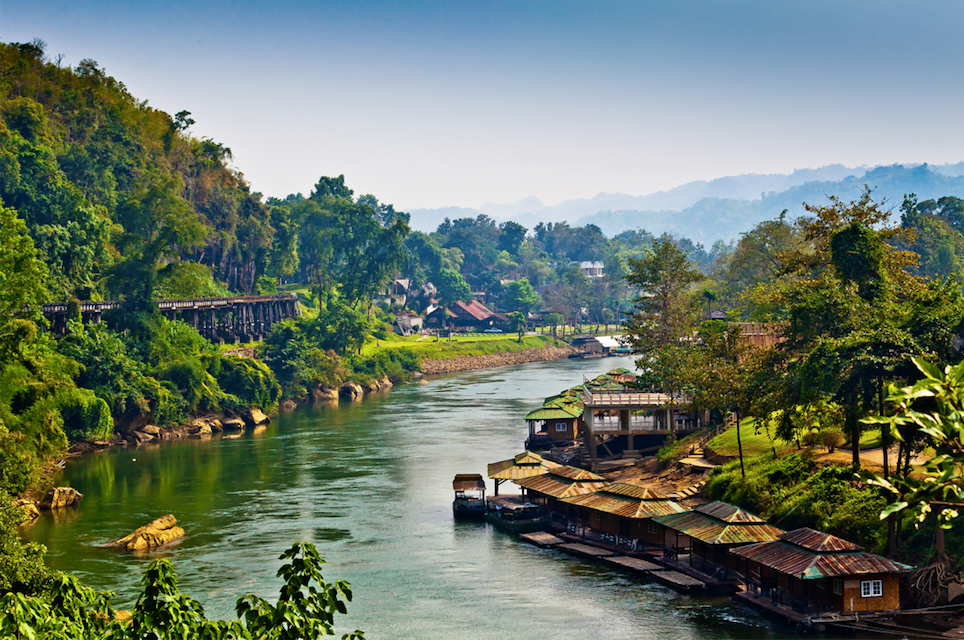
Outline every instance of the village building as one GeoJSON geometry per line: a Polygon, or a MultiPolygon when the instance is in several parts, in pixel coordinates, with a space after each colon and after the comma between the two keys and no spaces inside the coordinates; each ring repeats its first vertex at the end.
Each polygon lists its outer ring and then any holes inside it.
{"type": "Polygon", "coordinates": [[[578,263],[578,265],[585,275],[590,278],[596,278],[603,277],[605,265],[603,261],[582,261],[578,263]]]}
{"type": "Polygon", "coordinates": [[[487,468],[488,477],[494,480],[494,492],[497,497],[500,484],[506,481],[513,481],[545,474],[551,469],[563,466],[558,463],[548,460],[537,454],[530,451],[525,451],[511,459],[489,464],[487,468]]]}
{"type": "Polygon", "coordinates": [[[760,542],[776,540],[783,530],[769,524],[764,519],[741,508],[719,501],[715,501],[688,512],[654,517],[657,528],[656,535],[661,537],[664,548],[664,558],[689,567],[706,575],[725,581],[735,578],[731,573],[736,567],[734,557],[728,552],[735,547],[760,542]]]}
{"type": "Polygon", "coordinates": [[[899,573],[910,570],[908,566],[865,551],[861,546],[826,533],[807,528],[802,528],[779,535],[777,540],[742,546],[729,551],[747,589],[742,599],[769,606],[782,606],[804,614],[815,615],[831,612],[849,613],[896,610],[900,608],[899,573]]]}
{"type": "Polygon", "coordinates": [[[584,494],[593,493],[609,483],[607,479],[589,471],[570,466],[562,466],[548,469],[547,473],[513,481],[519,486],[523,488],[530,501],[558,513],[569,515],[570,510],[567,503],[561,499],[584,494]]]}
{"type": "Polygon", "coordinates": [[[392,329],[396,334],[407,337],[420,331],[423,323],[422,318],[412,312],[404,311],[396,314],[392,329]]]}
{"type": "Polygon", "coordinates": [[[548,401],[541,407],[530,412],[525,417],[528,426],[529,434],[526,444],[526,448],[547,447],[559,446],[573,442],[579,437],[580,419],[584,409],[577,400],[560,396],[548,401]]]}
{"type": "Polygon", "coordinates": [[[509,327],[509,319],[505,314],[493,312],[476,299],[468,302],[458,301],[447,307],[448,314],[446,318],[446,308],[438,308],[428,314],[426,318],[426,325],[434,327],[447,327],[457,330],[483,330],[491,328],[503,329],[509,327]]]}
{"type": "Polygon", "coordinates": [[[653,521],[653,517],[687,512],[685,507],[649,489],[624,483],[614,483],[603,486],[596,492],[562,498],[561,501],[570,505],[570,518],[583,527],[583,536],[592,539],[621,542],[628,541],[633,549],[640,549],[646,546],[661,546],[662,542],[657,525],[653,521]]]}

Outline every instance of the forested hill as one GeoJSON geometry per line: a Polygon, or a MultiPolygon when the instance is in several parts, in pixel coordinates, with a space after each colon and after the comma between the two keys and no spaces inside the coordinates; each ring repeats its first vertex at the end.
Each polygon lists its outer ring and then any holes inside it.
{"type": "Polygon", "coordinates": [[[549,207],[532,197],[511,205],[488,203],[475,209],[454,207],[411,210],[412,229],[432,231],[446,218],[472,217],[482,213],[499,220],[523,221],[527,224],[567,221],[577,226],[596,224],[608,237],[641,227],[654,234],[669,233],[681,234],[708,245],[719,239],[735,239],[761,221],[771,219],[787,208],[791,218],[804,214],[803,202],[818,206],[828,204],[827,195],[834,194],[845,200],[857,199],[865,184],[875,189],[875,200],[885,198],[896,209],[903,200],[904,194],[916,193],[922,200],[942,197],[947,195],[964,196],[963,163],[939,167],[895,165],[870,169],[833,165],[812,170],[799,170],[787,175],[780,174],[731,176],[709,181],[695,181],[667,191],[641,196],[602,193],[590,199],[571,200],[549,207]]]}
{"type": "Polygon", "coordinates": [[[123,85],[89,59],[72,69],[49,61],[41,44],[0,44],[0,197],[4,206],[14,208],[24,220],[51,275],[48,285],[52,299],[74,295],[83,298],[132,293],[132,289],[153,287],[149,295],[183,297],[218,295],[230,290],[251,293],[262,274],[278,275],[295,238],[284,209],[267,207],[230,164],[231,150],[214,141],[189,135],[193,121],[185,110],[173,117],[132,96],[123,85]]]}

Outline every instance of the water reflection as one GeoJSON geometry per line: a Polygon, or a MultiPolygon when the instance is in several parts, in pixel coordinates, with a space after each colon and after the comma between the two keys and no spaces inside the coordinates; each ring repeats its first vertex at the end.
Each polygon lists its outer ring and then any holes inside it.
{"type": "Polygon", "coordinates": [[[129,605],[146,564],[154,556],[173,560],[184,589],[203,603],[210,615],[232,616],[235,597],[249,590],[273,599],[280,584],[275,577],[278,555],[295,540],[313,541],[329,563],[325,575],[350,580],[356,593],[346,628],[364,628],[371,638],[692,638],[769,638],[786,634],[726,599],[697,599],[597,565],[521,543],[482,524],[454,522],[451,516],[451,480],[456,472],[484,472],[486,464],[519,453],[527,431],[521,417],[548,395],[617,366],[629,366],[628,358],[587,362],[561,361],[450,375],[423,385],[405,385],[352,404],[312,406],[281,415],[263,431],[230,438],[168,442],[159,446],[103,452],[70,462],[63,479],[86,495],[81,508],[56,520],[48,514],[25,535],[48,546],[50,564],[75,573],[93,587],[118,591],[120,604],[129,605]],[[188,533],[181,543],[142,557],[96,547],[166,513],[173,513],[188,533]]]}

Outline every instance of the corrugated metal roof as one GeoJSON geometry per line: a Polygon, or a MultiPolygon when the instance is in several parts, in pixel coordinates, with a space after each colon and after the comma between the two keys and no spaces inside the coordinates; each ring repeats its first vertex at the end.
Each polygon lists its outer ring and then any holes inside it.
{"type": "Polygon", "coordinates": [[[685,512],[686,509],[674,501],[665,499],[644,499],[611,492],[612,485],[608,485],[593,493],[564,498],[565,502],[575,505],[623,517],[638,519],[651,518],[651,517],[685,512]]]}
{"type": "Polygon", "coordinates": [[[683,513],[656,517],[653,520],[673,530],[674,530],[707,544],[729,545],[744,544],[774,540],[784,531],[766,523],[744,523],[740,522],[728,523],[697,511],[683,513]]]}
{"type": "Polygon", "coordinates": [[[566,478],[547,473],[539,476],[516,480],[516,484],[531,491],[554,497],[561,498],[591,493],[598,490],[601,484],[597,482],[580,482],[572,481],[566,478]]]}
{"type": "Polygon", "coordinates": [[[552,469],[548,472],[554,475],[577,481],[609,482],[607,479],[590,471],[566,465],[564,465],[552,469]]]}
{"type": "Polygon", "coordinates": [[[721,501],[715,501],[698,507],[694,510],[724,522],[731,523],[765,523],[766,521],[762,518],[738,507],[721,501]]]}
{"type": "Polygon", "coordinates": [[[666,497],[647,488],[629,484],[617,482],[607,485],[604,489],[606,492],[614,494],[642,500],[666,500],[666,497]]]}
{"type": "Polygon", "coordinates": [[[554,404],[549,406],[545,406],[534,410],[525,416],[524,420],[541,420],[564,419],[570,419],[577,418],[582,415],[583,409],[581,406],[572,404],[554,404]]]}
{"type": "MultiPolygon", "coordinates": [[[[836,551],[816,552],[780,539],[741,547],[730,550],[733,554],[761,564],[778,572],[805,580],[860,575],[904,572],[912,567],[863,551],[836,551]]],[[[813,530],[806,530],[805,536],[812,536],[813,530]]]]}
{"type": "Polygon", "coordinates": [[[481,474],[457,474],[453,482],[453,488],[455,491],[474,490],[485,490],[485,484],[481,474]]]}
{"type": "Polygon", "coordinates": [[[801,528],[780,535],[780,540],[817,552],[864,551],[863,547],[830,534],[807,528],[801,528]]]}
{"type": "Polygon", "coordinates": [[[487,469],[488,477],[494,479],[513,480],[545,474],[549,469],[561,466],[557,463],[544,459],[537,454],[528,451],[517,455],[512,459],[489,464],[487,469]]]}

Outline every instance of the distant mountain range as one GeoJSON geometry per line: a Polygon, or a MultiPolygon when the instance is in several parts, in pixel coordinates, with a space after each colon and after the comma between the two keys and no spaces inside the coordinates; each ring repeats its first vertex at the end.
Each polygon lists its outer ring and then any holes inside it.
{"type": "Polygon", "coordinates": [[[906,193],[916,193],[921,200],[949,195],[964,197],[964,162],[945,165],[894,165],[869,168],[830,165],[816,169],[797,170],[790,174],[749,174],[725,177],[709,181],[694,181],[669,190],[641,196],[601,193],[590,199],[569,200],[553,206],[546,206],[534,195],[512,204],[486,203],[477,208],[452,207],[410,210],[412,228],[427,232],[433,231],[447,218],[475,217],[483,213],[499,221],[515,220],[530,228],[539,222],[568,222],[575,227],[595,223],[608,237],[626,230],[643,228],[657,235],[665,232],[676,233],[707,244],[719,239],[729,240],[750,229],[760,221],[773,218],[786,208],[791,218],[805,213],[802,204],[825,205],[830,194],[847,201],[857,198],[866,184],[873,188],[877,199],[885,198],[896,211],[906,193]]]}

